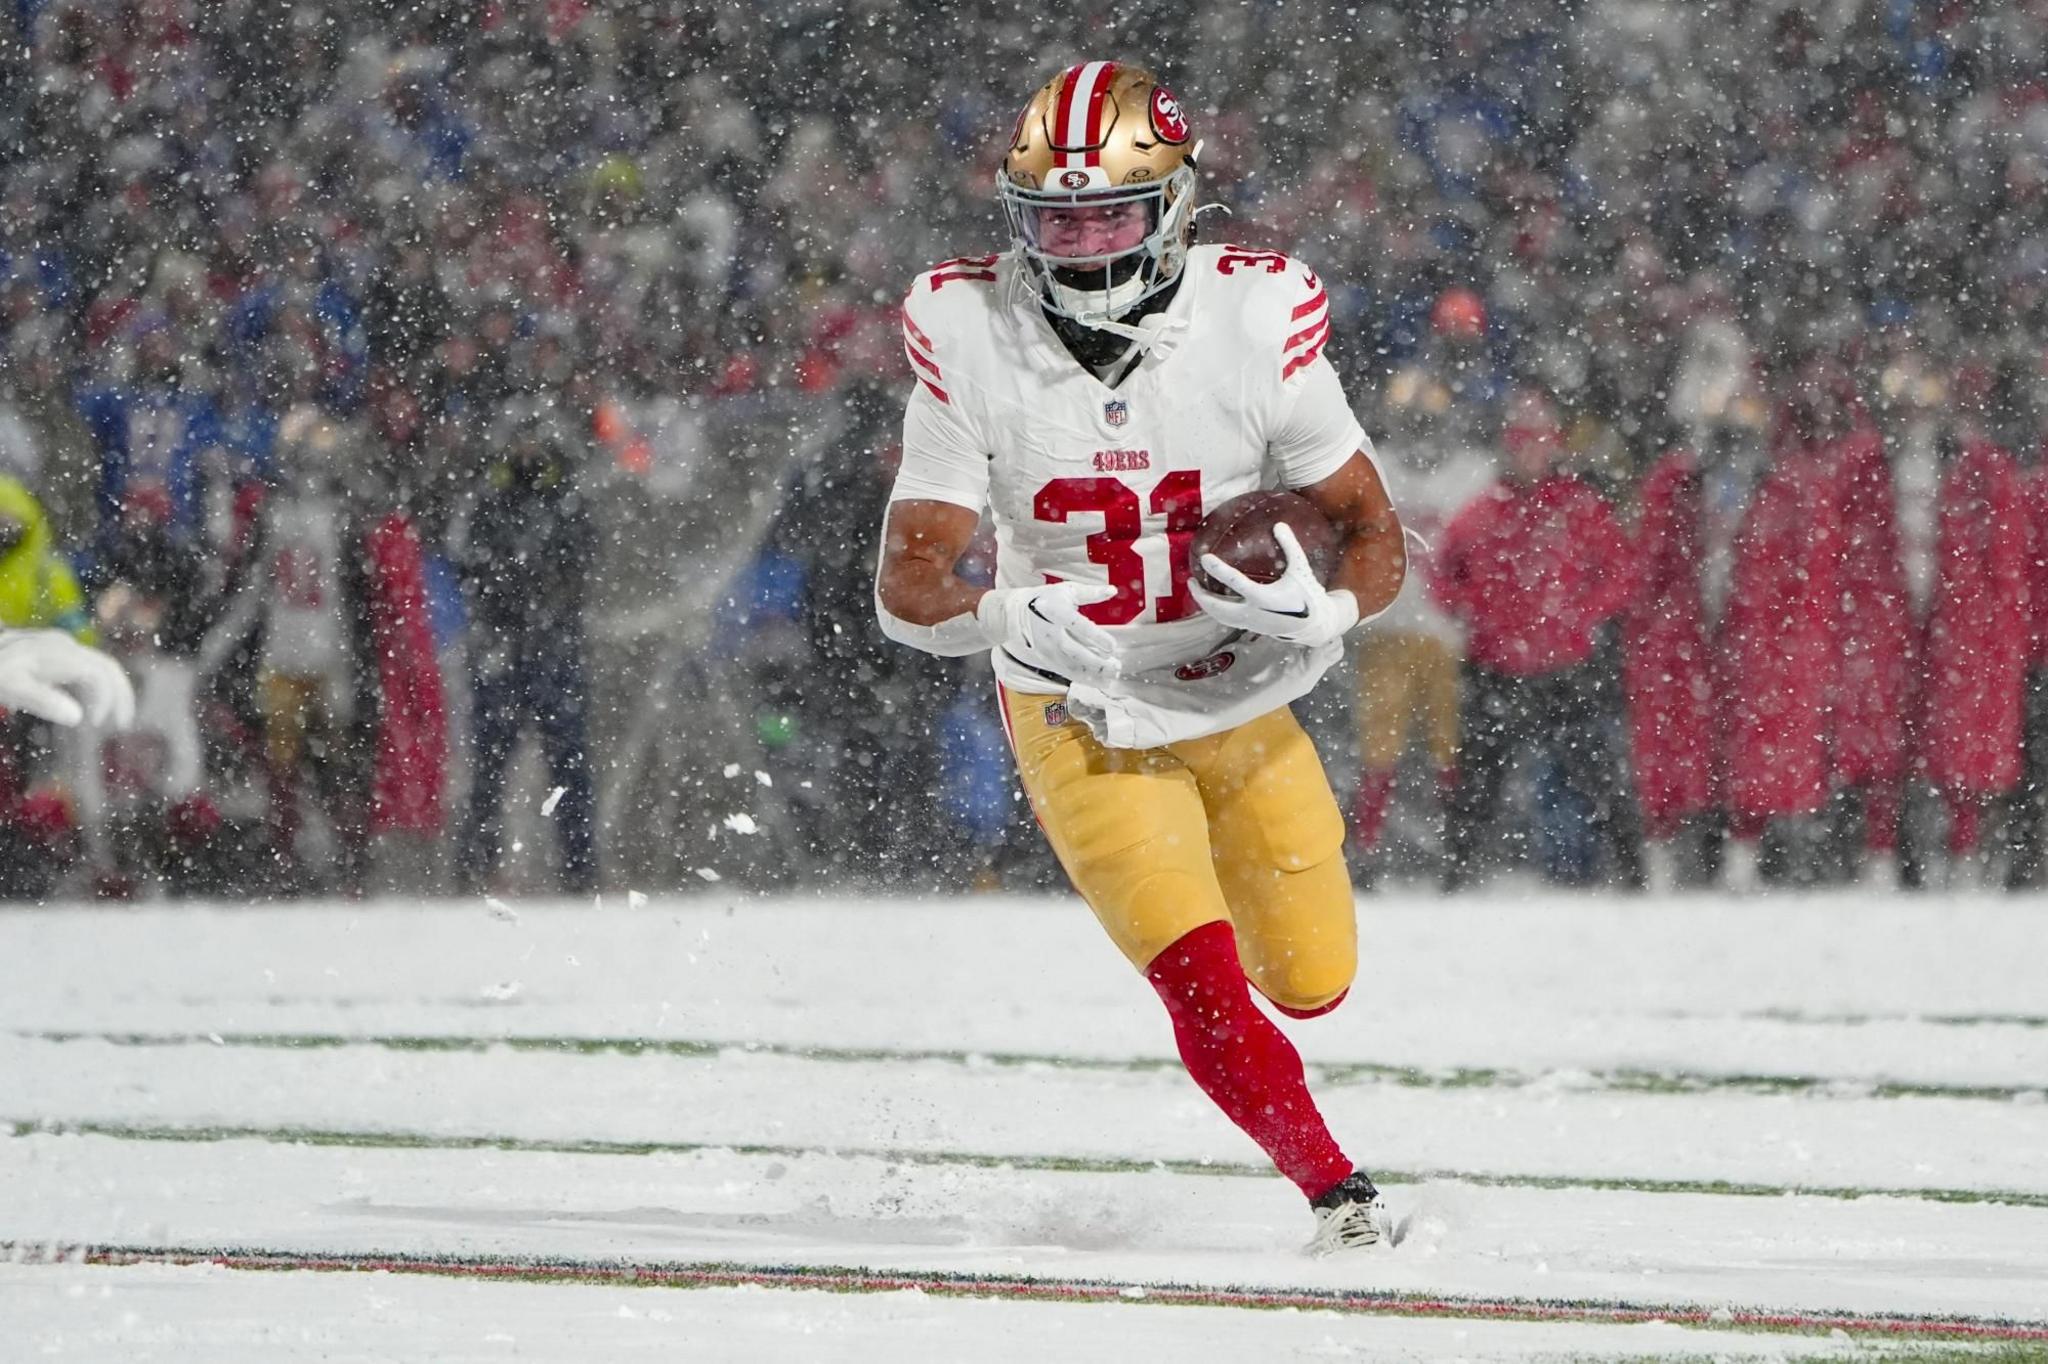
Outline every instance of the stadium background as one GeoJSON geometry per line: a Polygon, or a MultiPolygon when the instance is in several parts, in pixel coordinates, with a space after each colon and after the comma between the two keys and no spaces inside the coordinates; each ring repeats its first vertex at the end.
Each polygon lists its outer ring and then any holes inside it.
{"type": "MultiPolygon", "coordinates": [[[[504,480],[508,436],[546,399],[555,467],[594,527],[594,554],[565,556],[529,604],[584,630],[602,885],[866,880],[898,887],[1043,883],[1050,873],[1013,792],[982,673],[886,646],[871,622],[869,578],[904,375],[894,313],[906,281],[937,259],[1001,246],[990,180],[996,144],[1026,94],[1064,61],[1106,53],[1149,61],[1181,95],[1206,143],[1204,196],[1232,209],[1204,231],[1302,255],[1331,283],[1336,361],[1393,482],[1495,447],[1532,390],[1558,421],[1567,461],[1636,521],[1643,481],[1672,449],[1692,449],[1738,513],[1787,450],[1786,421],[1844,411],[1882,438],[1910,634],[1956,591],[2012,650],[1907,678],[1890,718],[1905,728],[1938,695],[2030,670],[2037,741],[2042,677],[2025,572],[1950,581],[1939,524],[1959,445],[1988,441],[2007,456],[1989,485],[1952,494],[2042,560],[2024,490],[2040,485],[2048,276],[2048,6],[1914,3],[1508,6],[1085,5],[1055,25],[1002,5],[530,6],[18,1],[0,55],[0,461],[39,501],[104,640],[190,677],[201,780],[167,785],[161,753],[120,791],[86,791],[91,758],[19,726],[11,737],[6,858],[16,893],[449,887],[468,784],[480,631],[468,527],[504,480]],[[281,764],[263,678],[268,587],[248,547],[279,542],[282,508],[325,500],[372,585],[352,593],[346,628],[434,661],[440,696],[409,690],[359,648],[326,681],[363,702],[281,764]],[[123,864],[145,842],[170,856],[123,864]]],[[[2009,829],[2040,821],[2038,765],[2026,776],[2024,693],[2003,682],[1980,772],[1929,774],[1925,744],[1882,773],[1960,866],[1986,855],[1950,828],[1972,810],[2009,829]]],[[[514,776],[503,887],[547,883],[552,777],[531,754],[514,776]]],[[[1524,775],[1532,860],[1565,879],[1591,872],[1571,846],[1589,812],[1546,797],[1540,751],[1524,775]]],[[[1356,781],[1350,687],[1327,685],[1312,716],[1341,789],[1356,781]]],[[[1430,847],[1427,782],[1408,782],[1388,839],[1430,847]]],[[[1845,627],[1785,616],[1787,639],[1845,627]]],[[[1710,604],[1734,569],[1702,565],[1710,604]]],[[[1859,875],[1849,851],[1811,875],[1859,875]]]]}

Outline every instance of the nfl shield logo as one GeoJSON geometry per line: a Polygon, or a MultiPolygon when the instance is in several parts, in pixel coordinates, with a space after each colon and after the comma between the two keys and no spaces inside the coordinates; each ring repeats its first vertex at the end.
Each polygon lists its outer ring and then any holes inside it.
{"type": "Polygon", "coordinates": [[[1128,420],[1128,403],[1121,399],[1113,399],[1106,402],[1104,408],[1104,418],[1111,427],[1122,427],[1128,420]]]}

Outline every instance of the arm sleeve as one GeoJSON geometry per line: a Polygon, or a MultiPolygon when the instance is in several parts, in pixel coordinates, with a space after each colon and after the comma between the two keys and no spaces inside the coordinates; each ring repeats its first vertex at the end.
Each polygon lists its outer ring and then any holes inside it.
{"type": "Polygon", "coordinates": [[[1357,451],[1364,451],[1379,472],[1379,467],[1366,434],[1350,409],[1335,370],[1326,358],[1319,355],[1299,376],[1283,386],[1282,419],[1268,442],[1269,456],[1278,469],[1283,487],[1298,488],[1310,486],[1332,476],[1357,451]]]}
{"type": "Polygon", "coordinates": [[[986,504],[989,485],[989,453],[949,402],[940,401],[921,384],[912,394],[905,411],[902,440],[902,461],[889,501],[928,500],[957,504],[979,513],[986,504]]]}

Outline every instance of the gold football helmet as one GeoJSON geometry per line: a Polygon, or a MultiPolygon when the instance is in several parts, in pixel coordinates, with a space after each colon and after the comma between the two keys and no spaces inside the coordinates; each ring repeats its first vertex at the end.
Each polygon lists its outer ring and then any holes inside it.
{"type": "Polygon", "coordinates": [[[1198,151],[1178,100],[1148,70],[1115,62],[1093,61],[1068,67],[1038,90],[1018,118],[997,184],[1016,242],[1049,310],[1094,328],[1124,332],[1117,322],[1178,277],[1190,243],[1198,151]],[[1144,233],[1134,244],[1107,245],[1056,230],[1055,224],[1090,211],[1114,213],[1123,208],[1143,215],[1144,233]]]}

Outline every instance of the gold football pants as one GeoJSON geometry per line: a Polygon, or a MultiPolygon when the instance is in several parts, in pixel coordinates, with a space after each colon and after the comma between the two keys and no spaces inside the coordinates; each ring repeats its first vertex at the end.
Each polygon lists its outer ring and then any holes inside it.
{"type": "Polygon", "coordinates": [[[1357,709],[1362,765],[1369,774],[1393,771],[1412,733],[1419,732],[1438,771],[1450,768],[1455,761],[1459,738],[1459,695],[1458,658],[1444,641],[1420,632],[1374,631],[1362,637],[1358,650],[1359,705],[1357,709]]]}
{"type": "Polygon", "coordinates": [[[1314,746],[1285,706],[1222,734],[1145,750],[1104,747],[1081,723],[1066,720],[1058,697],[1000,690],[1001,702],[1022,782],[1051,845],[1072,881],[1120,950],[1142,972],[1163,949],[1206,922],[1231,921],[1247,979],[1269,999],[1292,1010],[1312,1011],[1339,997],[1350,985],[1356,969],[1355,905],[1341,850],[1345,827],[1314,746]]]}

